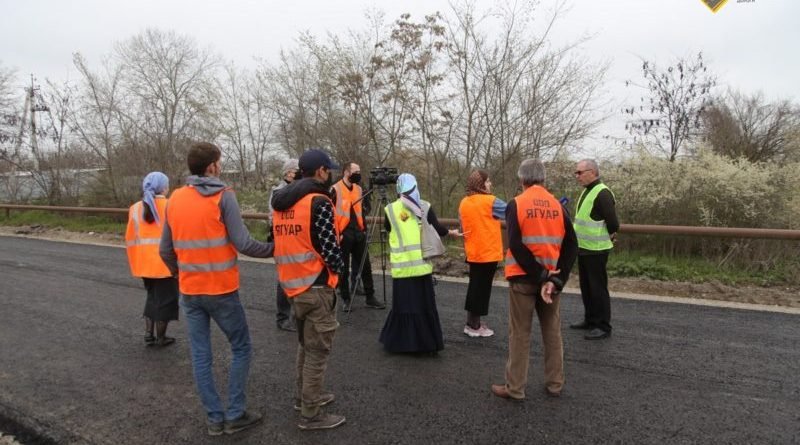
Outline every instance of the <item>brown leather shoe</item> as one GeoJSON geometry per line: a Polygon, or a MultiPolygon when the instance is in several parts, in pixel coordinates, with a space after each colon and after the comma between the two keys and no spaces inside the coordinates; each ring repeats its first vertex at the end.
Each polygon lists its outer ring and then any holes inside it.
{"type": "Polygon", "coordinates": [[[554,391],[547,387],[545,387],[545,391],[546,395],[553,398],[557,398],[561,397],[561,391],[554,391]]]}
{"type": "Polygon", "coordinates": [[[504,384],[499,385],[492,385],[491,390],[494,395],[501,398],[510,400],[515,401],[522,401],[522,398],[514,398],[508,391],[508,387],[504,384]]]}

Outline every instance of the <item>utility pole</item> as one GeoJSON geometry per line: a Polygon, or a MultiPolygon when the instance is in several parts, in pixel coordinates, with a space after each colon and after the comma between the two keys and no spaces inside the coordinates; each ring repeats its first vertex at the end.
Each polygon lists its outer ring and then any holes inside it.
{"type": "Polygon", "coordinates": [[[14,154],[19,157],[25,131],[27,127],[30,132],[30,146],[33,157],[33,167],[34,171],[38,169],[39,154],[38,149],[36,114],[38,112],[46,112],[50,110],[43,102],[39,93],[40,88],[35,85],[35,79],[33,74],[31,74],[31,84],[29,88],[25,88],[25,102],[14,154]]]}

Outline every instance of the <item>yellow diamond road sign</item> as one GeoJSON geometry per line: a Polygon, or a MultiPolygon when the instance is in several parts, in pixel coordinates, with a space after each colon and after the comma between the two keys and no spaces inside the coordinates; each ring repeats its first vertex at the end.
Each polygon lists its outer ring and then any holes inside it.
{"type": "Polygon", "coordinates": [[[714,13],[715,13],[720,9],[726,4],[728,0],[700,0],[714,13]]]}

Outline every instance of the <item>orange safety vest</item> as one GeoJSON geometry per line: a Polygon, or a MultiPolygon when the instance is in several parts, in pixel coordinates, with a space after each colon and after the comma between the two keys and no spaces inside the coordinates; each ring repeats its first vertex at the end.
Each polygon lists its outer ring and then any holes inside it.
{"type": "MultiPolygon", "coordinates": [[[[538,262],[548,270],[555,270],[560,254],[560,249],[565,233],[564,222],[561,203],[543,187],[536,184],[528,188],[515,198],[517,218],[521,233],[522,242],[533,254],[538,262]]],[[[506,253],[505,266],[505,277],[508,278],[527,274],[518,264],[517,264],[509,247],[506,253]]]]}
{"type": "Polygon", "coordinates": [[[342,233],[349,223],[351,218],[351,206],[356,215],[358,226],[362,231],[365,228],[363,219],[362,202],[362,188],[357,184],[352,184],[352,191],[348,188],[341,179],[333,187],[336,193],[335,214],[335,224],[338,231],[342,233]]]}
{"type": "MultiPolygon", "coordinates": [[[[279,283],[286,293],[287,297],[292,298],[304,292],[313,285],[326,266],[320,254],[314,249],[311,238],[311,213],[312,201],[315,196],[329,197],[318,193],[311,193],[302,198],[289,209],[284,211],[273,210],[273,228],[275,243],[275,250],[274,259],[277,266],[279,283]]],[[[329,270],[327,285],[333,289],[338,285],[338,275],[329,270]]]]}
{"type": "MultiPolygon", "coordinates": [[[[127,255],[132,276],[144,278],[166,278],[172,275],[159,254],[159,247],[163,226],[154,222],[148,222],[144,220],[143,212],[144,208],[142,201],[138,201],[130,207],[129,212],[125,238],[127,255]]],[[[162,196],[156,196],[155,202],[158,213],[163,219],[168,200],[162,196]]]]}
{"type": "Polygon", "coordinates": [[[178,261],[180,292],[185,295],[221,295],[236,291],[239,287],[238,253],[228,238],[227,230],[221,218],[220,201],[226,189],[212,196],[203,196],[193,186],[188,185],[174,191],[168,202],[167,218],[172,234],[173,245],[178,261]]]}
{"type": "Polygon", "coordinates": [[[483,263],[498,262],[503,259],[503,247],[500,221],[493,217],[492,208],[496,197],[488,194],[473,194],[462,199],[459,208],[459,215],[464,236],[464,243],[467,262],[483,263]]]}

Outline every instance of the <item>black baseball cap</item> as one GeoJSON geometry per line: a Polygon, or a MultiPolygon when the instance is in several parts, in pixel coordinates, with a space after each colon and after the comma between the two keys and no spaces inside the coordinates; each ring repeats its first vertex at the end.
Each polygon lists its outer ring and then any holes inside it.
{"type": "Polygon", "coordinates": [[[319,167],[324,167],[330,170],[339,170],[340,166],[332,161],[329,155],[325,151],[318,149],[307,149],[300,157],[298,162],[300,170],[303,172],[311,172],[316,171],[319,167]]]}

